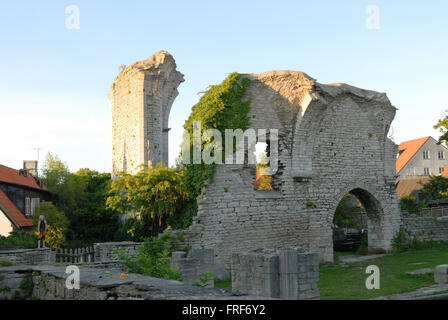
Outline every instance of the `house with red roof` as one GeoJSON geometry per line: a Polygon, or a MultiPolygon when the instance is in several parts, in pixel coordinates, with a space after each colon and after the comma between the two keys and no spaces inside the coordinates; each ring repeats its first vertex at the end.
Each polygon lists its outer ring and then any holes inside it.
{"type": "Polygon", "coordinates": [[[32,217],[41,201],[50,201],[50,194],[37,177],[37,161],[35,166],[30,166],[30,161],[24,161],[24,169],[17,170],[0,164],[0,235],[4,236],[8,236],[11,231],[19,229],[30,229],[32,226],[32,217]]]}
{"type": "Polygon", "coordinates": [[[438,145],[436,140],[429,136],[404,142],[398,145],[398,156],[396,162],[396,174],[398,175],[398,179],[406,179],[427,177],[431,175],[441,175],[448,165],[448,148],[442,145],[438,145]]]}

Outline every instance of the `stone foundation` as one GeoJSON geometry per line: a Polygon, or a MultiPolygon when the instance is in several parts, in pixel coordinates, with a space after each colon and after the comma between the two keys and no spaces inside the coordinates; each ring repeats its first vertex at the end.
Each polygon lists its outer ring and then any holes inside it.
{"type": "Polygon", "coordinates": [[[309,253],[305,253],[303,249],[299,248],[292,248],[283,250],[265,249],[252,252],[246,252],[236,253],[232,255],[232,290],[254,295],[258,295],[271,298],[276,298],[296,300],[311,299],[320,299],[319,290],[317,286],[319,279],[319,260],[317,254],[309,253]]]}
{"type": "Polygon", "coordinates": [[[198,300],[261,299],[262,297],[244,295],[236,296],[227,290],[215,288],[203,288],[186,284],[178,281],[161,279],[135,274],[126,274],[126,279],[120,279],[121,269],[89,266],[80,267],[80,289],[67,289],[65,267],[47,266],[24,266],[22,267],[10,267],[0,268],[0,299],[28,299],[51,300],[150,300],[198,300]],[[106,278],[106,270],[111,274],[106,278]]]}
{"type": "Polygon", "coordinates": [[[435,215],[433,216],[422,216],[415,214],[410,214],[406,212],[402,212],[403,226],[405,230],[409,232],[410,237],[413,239],[415,238],[421,241],[433,240],[434,241],[448,241],[448,216],[443,217],[435,215]]]}
{"type": "Polygon", "coordinates": [[[6,260],[16,264],[34,265],[39,264],[46,264],[55,263],[56,259],[56,253],[49,248],[45,248],[39,249],[26,249],[14,250],[0,251],[0,260],[6,260]]]}
{"type": "Polygon", "coordinates": [[[191,284],[199,283],[204,286],[209,287],[214,287],[213,275],[211,275],[209,280],[205,283],[201,283],[201,278],[207,274],[211,274],[214,270],[214,254],[213,249],[192,249],[188,254],[188,255],[184,252],[173,252],[170,260],[170,264],[172,268],[179,270],[182,275],[183,281],[184,283],[191,284]]]}

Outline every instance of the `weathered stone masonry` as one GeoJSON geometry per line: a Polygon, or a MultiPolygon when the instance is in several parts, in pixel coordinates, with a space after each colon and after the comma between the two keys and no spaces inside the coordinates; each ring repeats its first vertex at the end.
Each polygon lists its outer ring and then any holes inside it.
{"type": "Polygon", "coordinates": [[[349,192],[358,197],[366,208],[368,215],[369,247],[390,249],[393,237],[400,225],[400,214],[394,186],[396,145],[386,136],[396,110],[390,103],[385,94],[361,89],[343,84],[322,85],[302,72],[288,71],[275,71],[248,75],[252,81],[246,95],[252,99],[250,114],[251,129],[279,129],[279,170],[273,177],[274,191],[254,191],[255,165],[219,165],[212,182],[203,191],[198,200],[199,209],[190,232],[192,236],[190,242],[193,247],[212,247],[220,260],[229,266],[232,253],[260,248],[284,248],[292,246],[300,246],[311,252],[317,252],[322,260],[333,261],[332,224],[335,210],[342,197],[349,192]]]}
{"type": "MultiPolygon", "coordinates": [[[[365,207],[368,215],[369,247],[390,249],[393,237],[400,225],[400,214],[394,186],[396,145],[386,136],[396,111],[385,94],[361,89],[344,84],[320,84],[304,73],[295,71],[272,71],[259,74],[244,75],[252,80],[247,90],[247,97],[252,99],[249,115],[252,129],[278,129],[278,170],[272,178],[273,191],[254,191],[255,165],[244,164],[232,165],[218,165],[213,181],[202,192],[198,200],[199,210],[192,227],[183,233],[193,248],[213,248],[218,259],[230,267],[232,253],[263,248],[280,249],[299,246],[311,252],[316,252],[322,260],[333,261],[332,225],[335,209],[345,193],[351,193],[358,197],[365,207]]],[[[170,106],[177,94],[177,87],[183,80],[182,74],[175,70],[175,61],[167,52],[159,52],[147,60],[133,64],[119,75],[112,86],[110,96],[113,106],[113,171],[135,173],[139,163],[167,162],[167,124],[170,106]],[[147,141],[150,145],[148,158],[147,141]]],[[[250,153],[256,148],[251,144],[250,153]]]]}
{"type": "Polygon", "coordinates": [[[143,61],[135,62],[120,73],[116,78],[110,89],[109,98],[112,104],[112,175],[122,172],[134,174],[140,170],[139,166],[143,164],[151,166],[160,163],[168,164],[168,120],[171,107],[174,100],[178,94],[177,88],[184,79],[182,74],[176,70],[176,65],[172,56],[167,51],[160,51],[143,61]]]}

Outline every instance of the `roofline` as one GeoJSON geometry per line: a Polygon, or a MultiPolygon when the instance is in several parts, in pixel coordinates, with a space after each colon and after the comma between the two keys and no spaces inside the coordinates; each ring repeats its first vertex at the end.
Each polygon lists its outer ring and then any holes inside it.
{"type": "Polygon", "coordinates": [[[32,187],[27,185],[14,183],[9,182],[1,180],[0,179],[0,184],[6,184],[14,186],[18,186],[29,189],[43,192],[50,193],[49,191],[41,188],[32,187]]]}
{"type": "Polygon", "coordinates": [[[408,160],[408,161],[405,162],[401,169],[397,172],[396,171],[397,176],[404,168],[407,164],[420,150],[427,141],[431,138],[435,140],[432,136],[426,136],[428,137],[424,137],[410,140],[403,142],[402,143],[408,142],[414,140],[423,139],[421,138],[426,138],[426,140],[424,142],[408,160]]]}
{"type": "Polygon", "coordinates": [[[18,223],[18,222],[14,220],[8,212],[2,203],[0,201],[0,209],[1,211],[15,227],[19,229],[22,228],[18,223]]]}
{"type": "MultiPolygon", "coordinates": [[[[6,183],[11,185],[15,185],[29,188],[30,189],[38,190],[46,192],[50,193],[49,192],[49,191],[42,188],[38,188],[22,184],[14,183],[13,183],[6,181],[0,179],[0,183],[6,183]]],[[[13,168],[0,164],[0,166],[16,171],[20,171],[22,169],[17,169],[13,168]]],[[[34,176],[30,174],[33,178],[39,178],[34,176]]]]}

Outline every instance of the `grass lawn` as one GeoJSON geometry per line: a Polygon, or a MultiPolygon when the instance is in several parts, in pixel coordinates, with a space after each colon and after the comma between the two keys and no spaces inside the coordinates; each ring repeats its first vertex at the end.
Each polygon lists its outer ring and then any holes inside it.
{"type": "Polygon", "coordinates": [[[433,248],[415,250],[415,249],[402,253],[398,253],[362,262],[354,263],[347,263],[345,266],[337,264],[320,266],[320,280],[318,284],[322,300],[336,300],[367,299],[386,295],[395,294],[413,291],[423,287],[434,285],[434,280],[433,273],[420,275],[406,275],[405,272],[426,268],[435,268],[435,266],[448,263],[448,244],[441,244],[433,248]],[[365,281],[369,275],[365,273],[366,267],[370,265],[377,265],[380,270],[380,290],[368,290],[365,285],[365,281]],[[418,262],[426,262],[426,264],[412,265],[408,264],[418,262]]]}

